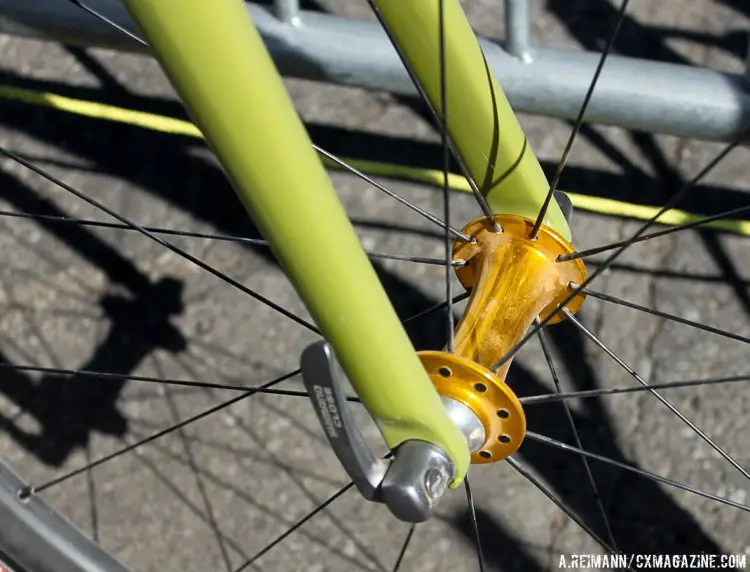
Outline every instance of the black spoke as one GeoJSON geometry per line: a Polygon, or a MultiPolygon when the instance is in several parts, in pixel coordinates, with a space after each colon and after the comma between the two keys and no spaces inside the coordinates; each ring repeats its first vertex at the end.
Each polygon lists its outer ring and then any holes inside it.
{"type": "MultiPolygon", "coordinates": [[[[124,224],[60,216],[13,212],[0,209],[0,216],[36,220],[42,220],[48,222],[113,229],[137,232],[137,229],[124,224]]],[[[270,247],[269,242],[263,239],[221,234],[186,231],[158,227],[142,226],[143,229],[157,235],[167,235],[223,241],[266,247],[270,247]]],[[[432,265],[445,265],[445,259],[416,256],[374,252],[367,252],[368,256],[372,258],[392,259],[432,265]]],[[[452,266],[464,266],[468,262],[459,260],[452,262],[452,266]]]]}
{"type": "MultiPolygon", "coordinates": [[[[660,231],[646,234],[638,238],[635,242],[641,242],[693,228],[702,226],[734,216],[750,212],[750,206],[746,206],[733,209],[711,216],[706,217],[692,222],[674,226],[660,231]]],[[[608,251],[624,245],[627,241],[619,241],[610,244],[559,256],[558,261],[567,261],[586,257],[608,251]]]]}
{"type": "MultiPolygon", "coordinates": [[[[26,213],[4,210],[0,210],[0,216],[15,218],[28,219],[63,224],[72,224],[83,226],[131,231],[138,230],[126,224],[63,216],[26,213]]],[[[263,239],[219,234],[177,230],[143,225],[142,228],[154,234],[188,237],[249,244],[260,246],[269,246],[268,242],[263,239]]]]}
{"type": "Polygon", "coordinates": [[[454,228],[450,227],[448,221],[442,221],[417,205],[408,201],[399,195],[389,189],[358,169],[350,165],[338,157],[314,144],[312,144],[313,149],[335,163],[373,186],[438,226],[445,229],[446,233],[452,234],[457,238],[469,242],[471,241],[471,237],[454,228]]]}
{"type": "Polygon", "coordinates": [[[368,253],[369,257],[376,258],[398,260],[431,265],[448,266],[449,268],[465,266],[468,262],[460,260],[447,262],[443,259],[408,255],[401,255],[386,253],[368,253]]]}
{"type": "Polygon", "coordinates": [[[452,276],[453,272],[452,257],[452,241],[448,229],[450,222],[450,199],[449,176],[451,156],[448,131],[447,72],[447,66],[445,44],[444,0],[439,0],[439,41],[441,104],[441,142],[443,154],[443,208],[445,224],[444,246],[445,262],[446,329],[447,346],[450,353],[455,352],[455,341],[452,296],[452,276]]]}
{"type": "MultiPolygon", "coordinates": [[[[372,10],[392,44],[415,88],[431,114],[437,126],[441,129],[441,133],[448,131],[447,126],[442,124],[441,116],[432,104],[425,90],[393,37],[374,0],[367,0],[372,10]]],[[[503,232],[495,220],[488,203],[470,174],[463,158],[452,144],[448,134],[448,144],[455,159],[462,173],[470,186],[473,195],[488,221],[496,232],[503,232]]],[[[440,4],[442,9],[442,0],[438,0],[440,4]]]]}
{"type": "MultiPolygon", "coordinates": [[[[436,224],[442,227],[446,225],[438,219],[429,213],[391,191],[364,173],[342,160],[338,157],[314,144],[312,146],[314,150],[340,166],[366,181],[395,199],[436,224]]],[[[143,45],[148,45],[145,41],[106,17],[83,4],[78,0],[68,0],[71,2],[143,45]]],[[[471,241],[471,238],[457,230],[450,228],[449,231],[453,233],[458,238],[467,241],[471,241]]]]}
{"type": "MultiPolygon", "coordinates": [[[[261,387],[251,388],[245,385],[160,377],[95,371],[79,369],[69,369],[21,364],[6,363],[0,362],[0,369],[4,369],[63,376],[70,378],[93,379],[117,381],[133,381],[145,383],[227,390],[246,392],[250,390],[256,393],[308,398],[309,394],[305,391],[261,387]]],[[[440,310],[447,305],[444,301],[403,320],[403,324],[419,319],[440,310]]],[[[457,303],[469,297],[471,292],[465,292],[454,297],[452,302],[457,303]]],[[[347,396],[346,399],[350,402],[361,402],[360,398],[355,396],[347,396]]]]}
{"type": "Polygon", "coordinates": [[[299,374],[301,370],[297,369],[262,385],[257,389],[249,389],[245,392],[229,400],[218,404],[200,413],[129,445],[117,451],[98,459],[79,468],[63,474],[38,486],[30,486],[25,489],[21,496],[25,497],[41,492],[89,470],[121,456],[139,447],[180,429],[230,406],[262,390],[273,386],[299,374]]]}
{"type": "Polygon", "coordinates": [[[547,194],[545,200],[535,221],[530,238],[535,240],[541,227],[567,161],[576,137],[583,122],[585,114],[606,61],[610,53],[625,16],[626,10],[630,0],[622,0],[614,27],[599,60],[597,67],[582,104],[563,153],[558,163],[547,194]]]}
{"type": "Polygon", "coordinates": [[[605,388],[564,393],[538,395],[519,398],[519,401],[524,405],[541,404],[561,401],[569,399],[586,398],[608,395],[614,395],[637,392],[649,391],[653,389],[668,389],[698,386],[750,381],[750,375],[704,379],[657,383],[651,383],[644,386],[636,386],[613,388],[605,388]]]}
{"type": "MultiPolygon", "coordinates": [[[[116,381],[132,381],[173,386],[195,387],[207,389],[216,389],[246,392],[251,390],[255,393],[309,398],[309,393],[305,391],[257,387],[259,388],[249,387],[245,385],[220,383],[137,375],[133,374],[123,374],[85,370],[78,370],[6,363],[0,363],[0,369],[7,369],[17,371],[23,371],[66,376],[70,378],[86,378],[116,381]]],[[[354,402],[361,402],[360,398],[353,396],[346,396],[347,401],[354,402]]]]}
{"type": "Polygon", "coordinates": [[[408,548],[414,535],[416,527],[416,524],[412,524],[410,527],[404,542],[397,559],[391,572],[398,572],[402,563],[408,548]]]}
{"type": "Polygon", "coordinates": [[[268,306],[286,317],[314,332],[319,333],[318,329],[312,324],[297,316],[236,280],[217,270],[183,250],[157,236],[151,232],[122,216],[95,200],[87,196],[61,180],[29,162],[16,154],[0,146],[0,153],[26,167],[52,183],[105,213],[171,251],[217,277],[241,291],[268,306]]]}
{"type": "Polygon", "coordinates": [[[750,343],[750,338],[690,320],[678,316],[653,309],[616,297],[584,288],[582,292],[593,297],[615,304],[627,307],[672,321],[690,326],[701,330],[746,343],[750,343]]]}
{"type": "Polygon", "coordinates": [[[746,136],[748,128],[744,128],[739,135],[720,152],[691,180],[672,196],[656,214],[647,221],[627,240],[614,252],[602,262],[592,274],[580,285],[571,292],[558,306],[555,310],[537,324],[531,327],[522,339],[512,346],[510,350],[493,365],[492,370],[496,371],[516,355],[519,350],[534,336],[540,328],[548,324],[554,317],[558,316],[579,293],[581,288],[587,287],[594,280],[607,270],[622,253],[639,239],[658,219],[663,213],[669,210],[685,196],[688,192],[720,163],[732,150],[739,146],[746,136]]]}
{"type": "Polygon", "coordinates": [[[354,483],[350,482],[305,516],[287,530],[273,541],[250,558],[233,572],[240,572],[250,566],[256,561],[284,540],[311,519],[330,505],[354,486],[354,483]]]}
{"type": "Polygon", "coordinates": [[[695,488],[680,482],[601,455],[584,450],[578,448],[556,440],[546,436],[535,433],[531,431],[527,431],[525,435],[526,437],[559,449],[585,456],[599,461],[634,473],[654,481],[669,485],[674,487],[723,504],[737,508],[746,512],[750,512],[750,507],[740,503],[695,488]]]}
{"type": "Polygon", "coordinates": [[[474,535],[475,539],[479,572],[484,572],[485,570],[484,560],[478,523],[474,501],[468,476],[468,474],[464,480],[465,490],[468,508],[470,513],[474,535]]]}
{"type": "Polygon", "coordinates": [[[79,0],[70,0],[68,1],[121,32],[142,45],[148,47],[148,44],[143,39],[138,36],[97,11],[84,4],[79,0]]]}
{"type": "MultiPolygon", "coordinates": [[[[601,516],[609,542],[616,552],[617,546],[604,505],[588,461],[585,456],[580,456],[587,477],[591,493],[594,498],[601,516]]],[[[548,345],[543,329],[538,332],[539,340],[555,386],[556,393],[561,395],[562,389],[551,352],[548,345]]],[[[574,419],[567,401],[561,401],[574,441],[579,448],[583,448],[580,436],[577,430],[574,419]]]]}
{"type": "Polygon", "coordinates": [[[121,381],[126,380],[180,386],[198,387],[241,391],[245,391],[255,388],[239,385],[214,383],[149,376],[142,376],[131,374],[123,374],[58,368],[28,365],[18,365],[10,363],[0,363],[0,368],[9,370],[42,373],[52,375],[62,375],[72,377],[94,378],[117,381],[121,381]]]}
{"type": "MultiPolygon", "coordinates": [[[[406,324],[410,322],[421,318],[425,316],[433,313],[447,307],[447,303],[448,302],[444,301],[434,305],[429,308],[411,316],[403,320],[401,324],[406,324]]],[[[466,299],[471,296],[471,292],[465,292],[460,294],[453,297],[450,301],[454,304],[466,299]]]]}
{"type": "MultiPolygon", "coordinates": [[[[721,447],[710,438],[707,434],[691,421],[669,401],[654,389],[649,387],[649,391],[679,419],[714,450],[741,473],[746,479],[750,480],[750,473],[745,469],[721,447]]],[[[620,365],[626,371],[644,387],[650,385],[639,374],[607,346],[594,334],[578,320],[565,308],[564,311],[570,320],[592,341],[620,365]]]]}
{"type": "MultiPolygon", "coordinates": [[[[226,540],[220,529],[213,505],[209,497],[208,491],[191,446],[191,441],[185,431],[181,429],[176,432],[181,442],[185,458],[183,462],[190,470],[193,475],[195,484],[201,499],[205,513],[205,520],[213,533],[224,563],[227,572],[231,572],[232,568],[226,540]]],[[[181,416],[173,395],[167,388],[164,395],[165,401],[171,413],[173,420],[179,422],[181,416]]],[[[154,359],[155,368],[161,373],[161,367],[159,361],[154,359]]]]}
{"type": "Polygon", "coordinates": [[[541,481],[519,462],[511,456],[506,459],[507,462],[550,500],[554,504],[585,531],[594,540],[610,553],[614,554],[617,552],[603,540],[580,518],[549,490],[541,481]]]}

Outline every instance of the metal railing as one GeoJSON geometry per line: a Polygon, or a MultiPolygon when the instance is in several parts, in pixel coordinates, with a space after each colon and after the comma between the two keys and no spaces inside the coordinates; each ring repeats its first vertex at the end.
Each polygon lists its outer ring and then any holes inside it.
{"type": "MultiPolygon", "coordinates": [[[[585,117],[588,122],[707,140],[733,140],[750,120],[750,73],[732,74],[710,69],[617,56],[610,56],[585,117]]],[[[281,73],[290,76],[405,95],[416,95],[413,85],[379,24],[299,9],[299,0],[276,0],[271,6],[248,3],[248,7],[281,73]]],[[[504,0],[507,35],[504,41],[481,38],[487,58],[515,110],[532,114],[573,120],[579,108],[598,60],[598,53],[537,47],[530,44],[530,12],[527,0],[504,0]]],[[[62,42],[142,52],[144,47],[65,0],[0,0],[0,32],[36,37],[45,37],[62,42]]],[[[118,0],[88,0],[87,4],[105,14],[120,25],[132,28],[132,23],[118,0]]]]}

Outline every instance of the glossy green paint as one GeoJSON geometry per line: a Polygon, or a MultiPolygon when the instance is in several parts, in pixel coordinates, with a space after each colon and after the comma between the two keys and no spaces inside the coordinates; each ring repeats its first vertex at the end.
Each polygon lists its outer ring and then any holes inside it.
{"type": "MultiPolygon", "coordinates": [[[[300,120],[242,0],[125,0],[126,6],[224,168],[237,193],[274,252],[327,340],[331,342],[358,395],[375,419],[388,446],[394,448],[405,440],[418,439],[439,445],[451,456],[458,472],[453,486],[458,486],[469,468],[469,453],[464,439],[447,415],[365,253],[300,120]]],[[[211,189],[206,189],[206,202],[211,200],[211,189]]]]}
{"type": "MultiPolygon", "coordinates": [[[[549,188],[549,184],[498,82],[487,65],[480,46],[458,0],[374,0],[392,37],[423,87],[434,109],[442,114],[440,31],[440,6],[444,11],[446,74],[447,126],[452,140],[477,185],[495,214],[515,214],[535,220],[549,188]]],[[[570,230],[558,205],[552,201],[544,223],[570,240],[570,230]]]]}

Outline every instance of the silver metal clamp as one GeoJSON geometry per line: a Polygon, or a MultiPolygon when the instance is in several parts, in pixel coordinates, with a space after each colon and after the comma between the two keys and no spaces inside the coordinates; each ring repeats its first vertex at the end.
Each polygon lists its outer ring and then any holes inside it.
{"type": "Polygon", "coordinates": [[[455,475],[453,463],[445,452],[434,444],[418,440],[406,441],[393,451],[391,460],[378,458],[373,454],[353,420],[347,406],[346,399],[341,388],[346,377],[330,345],[324,340],[313,344],[304,351],[301,358],[302,376],[315,410],[331,445],[339,460],[361,494],[368,500],[385,504],[398,519],[414,523],[427,520],[455,475]]]}

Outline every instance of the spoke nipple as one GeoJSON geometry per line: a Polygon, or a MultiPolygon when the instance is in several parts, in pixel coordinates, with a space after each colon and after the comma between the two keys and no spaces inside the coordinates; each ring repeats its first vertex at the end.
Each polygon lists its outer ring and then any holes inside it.
{"type": "Polygon", "coordinates": [[[460,259],[462,260],[456,260],[452,261],[452,266],[458,267],[462,267],[467,265],[468,263],[469,265],[469,261],[464,259],[460,259]]]}
{"type": "Polygon", "coordinates": [[[575,282],[571,281],[568,285],[569,288],[574,290],[579,288],[579,285],[575,282]]]}
{"type": "Polygon", "coordinates": [[[17,493],[17,497],[20,502],[24,503],[28,502],[35,492],[34,486],[29,485],[19,489],[17,493]]]}

